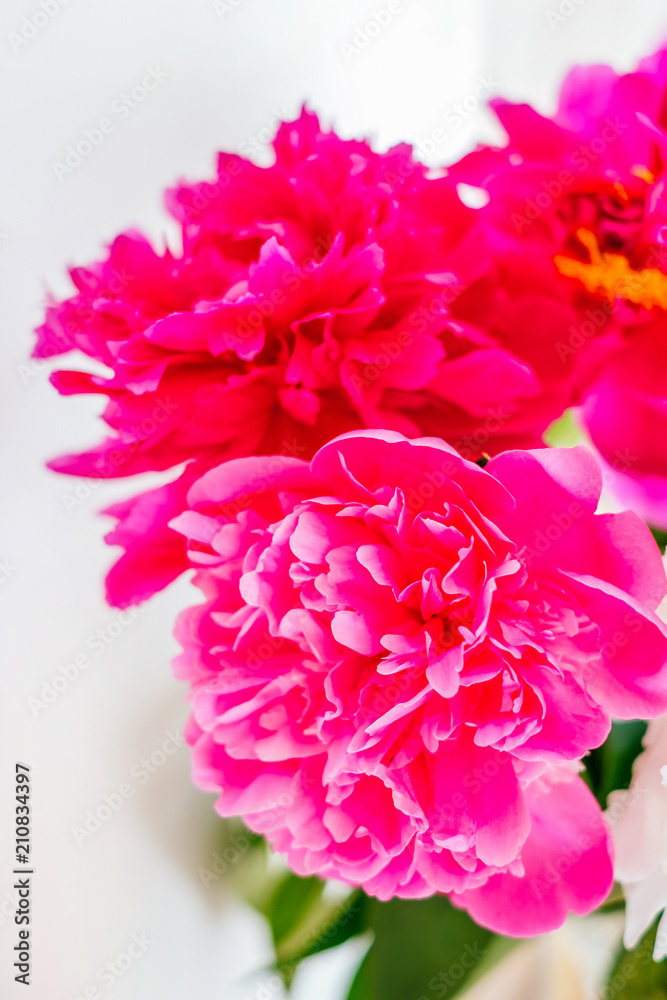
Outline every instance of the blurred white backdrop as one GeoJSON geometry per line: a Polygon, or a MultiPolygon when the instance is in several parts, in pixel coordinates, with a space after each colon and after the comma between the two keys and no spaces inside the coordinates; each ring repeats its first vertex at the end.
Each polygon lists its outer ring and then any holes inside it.
{"type": "MultiPolygon", "coordinates": [[[[169,232],[160,192],[177,179],[210,176],[216,149],[246,150],[265,139],[279,117],[294,116],[304,101],[345,136],[371,136],[382,148],[402,139],[415,143],[430,162],[450,161],[477,139],[499,136],[483,110],[471,114],[457,129],[444,125],[444,114],[480,86],[552,110],[559,78],[574,61],[607,61],[624,70],[667,37],[667,9],[661,0],[395,0],[388,25],[364,46],[364,26],[387,0],[41,0],[4,0],[0,14],[0,164],[0,305],[3,363],[0,367],[0,447],[1,451],[0,590],[2,677],[0,800],[0,978],[2,997],[23,996],[12,969],[13,761],[32,766],[35,874],[33,896],[33,1000],[75,1000],[96,984],[102,997],[178,1000],[189,995],[254,1000],[259,990],[251,975],[271,957],[269,934],[258,915],[212,888],[206,891],[197,873],[214,851],[216,822],[211,799],[190,787],[188,752],[181,746],[92,837],[78,844],[72,830],[174,732],[179,734],[187,714],[183,688],[172,679],[169,664],[176,648],[169,632],[176,609],[198,598],[185,580],[150,602],[135,619],[105,606],[101,580],[113,556],[101,541],[105,525],[96,510],[133,491],[131,483],[79,484],[81,502],[74,507],[63,500],[78,484],[44,470],[45,459],[92,444],[100,437],[96,397],[60,399],[48,383],[48,369],[28,360],[46,289],[66,293],[65,265],[92,261],[119,230],[136,225],[158,241],[169,232]],[[128,115],[113,114],[115,128],[74,170],[58,178],[53,164],[150,71],[159,82],[128,115]],[[64,665],[86,652],[92,662],[42,711],[33,704],[64,665]],[[152,942],[124,974],[105,986],[96,979],[98,970],[127,950],[134,933],[152,942]]],[[[343,998],[362,952],[354,945],[306,963],[295,985],[295,1000],[343,998]]]]}

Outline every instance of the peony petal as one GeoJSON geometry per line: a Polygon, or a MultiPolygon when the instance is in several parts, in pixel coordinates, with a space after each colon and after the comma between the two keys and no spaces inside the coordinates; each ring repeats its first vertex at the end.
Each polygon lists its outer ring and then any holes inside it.
{"type": "Polygon", "coordinates": [[[549,932],[560,926],[570,912],[582,915],[604,902],[613,884],[612,852],[610,837],[598,805],[581,778],[561,782],[542,788],[540,782],[533,783],[524,793],[530,811],[531,831],[521,851],[521,859],[526,875],[493,874],[483,886],[452,896],[452,901],[466,909],[476,922],[501,934],[519,937],[527,937],[549,932]]]}

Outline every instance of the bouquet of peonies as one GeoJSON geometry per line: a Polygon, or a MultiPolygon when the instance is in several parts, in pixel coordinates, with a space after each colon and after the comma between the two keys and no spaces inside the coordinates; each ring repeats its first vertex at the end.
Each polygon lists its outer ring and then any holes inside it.
{"type": "MultiPolygon", "coordinates": [[[[191,568],[204,600],[178,617],[176,674],[189,685],[193,712],[187,729],[196,784],[216,794],[219,814],[244,819],[248,844],[260,840],[285,856],[292,873],[275,885],[264,907],[274,929],[278,970],[288,982],[302,958],[371,929],[375,936],[350,997],[451,996],[509,947],[499,937],[524,938],[560,928],[570,913],[610,912],[627,902],[626,947],[635,946],[667,903],[667,628],[658,612],[667,588],[661,551],[667,520],[667,57],[664,49],[623,77],[602,66],[576,68],[566,79],[554,118],[499,99],[491,103],[509,138],[503,148],[479,147],[445,170],[429,170],[402,144],[382,153],[326,131],[309,110],[277,131],[272,167],[221,153],[215,179],[169,190],[166,205],[182,229],[182,247],[160,252],[134,230],[116,237],[104,262],[69,271],[77,293],[49,303],[35,352],[39,358],[76,351],[107,367],[54,372],[58,392],[102,394],[109,434],[94,450],[54,460],[50,467],[68,475],[107,478],[160,470],[165,482],[105,511],[117,521],[106,540],[124,551],[107,576],[107,600],[119,608],[143,601],[191,568]],[[324,905],[321,879],[337,880],[356,889],[335,906],[324,905]]],[[[609,974],[615,997],[657,974],[645,951],[619,955],[609,974]]],[[[664,925],[648,939],[657,960],[667,954],[664,925]]]]}

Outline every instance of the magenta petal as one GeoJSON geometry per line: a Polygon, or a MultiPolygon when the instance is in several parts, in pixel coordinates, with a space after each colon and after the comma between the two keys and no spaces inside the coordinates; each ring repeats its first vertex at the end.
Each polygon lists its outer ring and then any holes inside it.
{"type": "Polygon", "coordinates": [[[453,895],[451,900],[467,910],[478,923],[498,933],[518,937],[528,937],[548,932],[561,926],[568,914],[585,915],[604,902],[613,885],[612,842],[600,809],[591,792],[579,777],[544,788],[541,781],[534,782],[524,793],[530,810],[531,831],[520,853],[525,874],[521,876],[508,873],[494,875],[480,888],[453,895]]]}
{"type": "Polygon", "coordinates": [[[607,836],[598,807],[575,772],[579,760],[608,734],[610,714],[644,716],[667,709],[667,629],[635,594],[654,601],[666,583],[645,533],[632,515],[596,515],[600,470],[585,450],[504,454],[484,468],[466,461],[437,439],[408,439],[394,431],[349,432],[327,443],[308,464],[269,456],[233,460],[204,474],[189,490],[190,509],[171,522],[185,535],[205,603],[180,619],[178,675],[189,679],[197,725],[197,781],[220,788],[223,809],[241,811],[251,828],[263,832],[296,871],[340,878],[385,899],[449,892],[481,922],[507,933],[525,934],[559,926],[568,911],[585,912],[602,899],[612,878],[607,836]],[[291,772],[295,785],[278,810],[268,800],[267,765],[276,776],[291,772]],[[525,543],[539,524],[547,543],[535,558],[525,543]],[[548,519],[575,504],[568,523],[548,519]],[[587,566],[608,579],[569,568],[587,566]]]}
{"type": "Polygon", "coordinates": [[[430,386],[437,394],[476,416],[486,417],[493,408],[509,401],[537,395],[541,385],[528,365],[506,351],[489,348],[470,352],[443,364],[441,374],[431,381],[430,386]]]}
{"type": "Polygon", "coordinates": [[[124,608],[147,599],[165,587],[188,568],[185,538],[168,526],[173,517],[183,509],[187,492],[196,474],[196,470],[189,469],[174,482],[142,494],[126,502],[115,505],[104,512],[119,519],[114,529],[105,536],[109,545],[121,545],[126,551],[108,573],[106,581],[107,600],[113,606],[124,608]]]}
{"type": "Polygon", "coordinates": [[[460,645],[446,651],[436,658],[432,659],[426,671],[426,676],[435,691],[443,697],[448,698],[456,694],[460,685],[460,675],[463,667],[464,659],[463,650],[460,645]]]}
{"type": "Polygon", "coordinates": [[[516,509],[500,522],[510,536],[525,543],[532,567],[547,567],[557,562],[562,569],[595,575],[630,594],[653,609],[658,605],[666,592],[667,582],[658,547],[645,524],[631,512],[595,516],[601,485],[601,469],[589,449],[578,447],[571,449],[554,449],[530,452],[508,452],[491,459],[487,469],[518,497],[516,509]],[[523,488],[528,476],[531,482],[531,490],[523,488]],[[541,502],[534,502],[537,494],[541,502]]]}
{"type": "Polygon", "coordinates": [[[287,456],[253,456],[253,457],[234,459],[208,471],[194,485],[188,494],[188,502],[195,507],[210,504],[232,503],[242,495],[244,499],[251,493],[262,494],[271,489],[301,490],[312,485],[313,480],[306,462],[287,456]]]}
{"type": "Polygon", "coordinates": [[[515,859],[530,830],[529,816],[510,755],[501,754],[490,748],[479,748],[463,738],[453,753],[441,752],[435,755],[432,762],[434,801],[430,818],[436,841],[457,830],[473,832],[477,856],[487,865],[506,865],[515,859]]]}
{"type": "Polygon", "coordinates": [[[667,711],[667,691],[665,687],[665,669],[667,665],[667,626],[654,613],[611,585],[594,578],[564,574],[580,608],[595,621],[600,623],[600,646],[601,661],[598,667],[593,659],[585,673],[585,680],[588,691],[611,715],[620,719],[653,718],[667,711]]]}

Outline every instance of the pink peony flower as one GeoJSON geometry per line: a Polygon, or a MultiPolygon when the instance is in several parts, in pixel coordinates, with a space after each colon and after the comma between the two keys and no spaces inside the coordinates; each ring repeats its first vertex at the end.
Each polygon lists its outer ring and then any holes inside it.
{"type": "Polygon", "coordinates": [[[108,510],[120,521],[107,540],[127,550],[108,576],[108,600],[120,606],[144,599],[187,567],[184,542],[167,524],[184,507],[187,489],[209,466],[247,454],[283,453],[308,460],[333,435],[358,427],[388,427],[412,437],[427,433],[445,436],[471,458],[512,446],[535,446],[548,423],[562,411],[569,391],[562,366],[555,371],[545,342],[574,313],[527,287],[498,285],[476,212],[463,205],[450,177],[430,177],[405,145],[378,155],[365,142],[347,141],[321,130],[316,116],[304,111],[298,121],[282,125],[275,140],[275,164],[264,169],[238,156],[220,154],[216,181],[175,188],[167,204],[182,226],[183,252],[158,254],[140,234],[130,231],[114,240],[105,263],[70,271],[78,294],[49,307],[36,350],[38,357],[77,350],[108,367],[109,375],[60,370],[52,378],[60,393],[97,393],[109,398],[103,417],[113,433],[94,450],[54,460],[52,467],[67,474],[105,478],[186,466],[178,479],[108,510]],[[539,313],[542,339],[532,332],[539,313]]]}
{"type": "Polygon", "coordinates": [[[604,899],[612,883],[610,839],[599,808],[578,773],[580,757],[604,741],[614,717],[655,716],[667,708],[667,629],[653,611],[667,590],[660,553],[645,525],[633,513],[595,514],[602,482],[598,464],[586,448],[502,452],[482,469],[436,438],[410,440],[392,431],[354,431],[323,446],[309,464],[291,456],[239,458],[207,472],[188,492],[189,508],[172,525],[188,539],[189,557],[206,602],[183,613],[176,630],[184,651],[176,661],[176,673],[190,682],[193,712],[189,728],[196,783],[220,794],[216,807],[222,815],[242,814],[251,829],[263,833],[297,873],[339,878],[383,899],[445,893],[483,924],[510,935],[533,935],[559,926],[568,912],[587,913],[604,899]]]}
{"type": "Polygon", "coordinates": [[[464,158],[452,171],[455,177],[485,188],[491,199],[482,213],[489,228],[489,244],[496,247],[506,269],[536,283],[559,283],[577,310],[577,319],[545,344],[553,364],[568,381],[573,364],[576,368],[576,388],[570,403],[581,404],[585,426],[609,470],[618,496],[654,524],[667,529],[667,380],[663,348],[667,333],[667,170],[667,48],[641,62],[636,72],[621,76],[604,66],[577,67],[566,78],[555,118],[544,118],[528,106],[496,101],[493,106],[508,135],[508,145],[501,149],[482,148],[464,158]]]}

